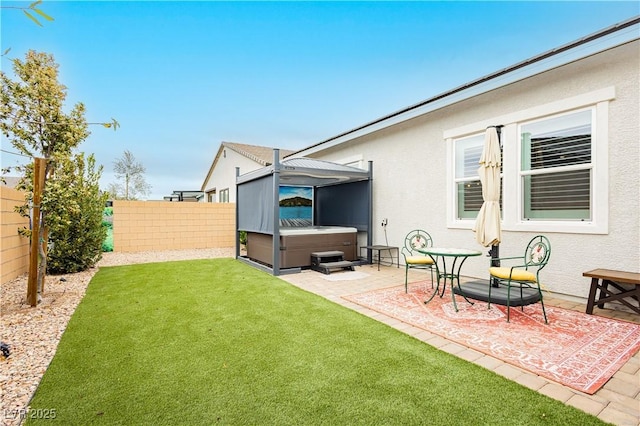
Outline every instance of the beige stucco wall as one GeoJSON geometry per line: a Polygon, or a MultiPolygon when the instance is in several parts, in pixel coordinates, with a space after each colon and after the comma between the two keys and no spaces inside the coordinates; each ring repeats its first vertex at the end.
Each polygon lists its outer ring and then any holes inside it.
{"type": "Polygon", "coordinates": [[[0,223],[0,283],[4,283],[13,279],[27,272],[29,263],[29,239],[22,237],[18,235],[18,229],[24,227],[28,227],[29,223],[28,219],[22,217],[14,211],[14,207],[24,203],[24,193],[5,186],[0,186],[0,198],[1,202],[0,223]]]}
{"type": "Polygon", "coordinates": [[[235,247],[235,203],[191,203],[152,201],[126,201],[116,200],[113,206],[114,213],[113,218],[114,252],[127,252],[231,247],[235,247]]]}
{"type": "MultiPolygon", "coordinates": [[[[407,232],[415,228],[425,229],[433,235],[436,246],[459,247],[488,250],[476,243],[473,232],[469,229],[453,228],[447,224],[447,145],[444,134],[449,130],[484,121],[491,123],[494,118],[610,87],[615,87],[615,99],[609,102],[608,124],[609,128],[609,207],[608,232],[604,234],[541,232],[550,238],[552,245],[551,262],[543,272],[543,283],[553,292],[586,299],[590,281],[582,276],[582,272],[598,267],[636,271],[640,270],[640,72],[640,42],[636,41],[560,67],[350,141],[310,156],[336,162],[361,155],[365,161],[373,160],[374,192],[374,244],[386,243],[381,223],[382,218],[388,218],[387,236],[389,245],[401,246],[407,232]]],[[[505,231],[500,248],[501,256],[521,255],[525,245],[536,232],[505,231]]],[[[463,268],[463,275],[488,279],[488,259],[483,256],[468,259],[463,268]]]]}

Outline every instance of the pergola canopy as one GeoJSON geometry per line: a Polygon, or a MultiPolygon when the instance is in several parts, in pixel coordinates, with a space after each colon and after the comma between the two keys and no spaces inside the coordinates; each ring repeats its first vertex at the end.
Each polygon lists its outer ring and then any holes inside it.
{"type": "Polygon", "coordinates": [[[301,157],[283,160],[281,163],[268,166],[238,177],[237,182],[238,185],[250,181],[272,174],[277,170],[280,175],[280,184],[286,184],[317,187],[321,186],[360,181],[369,180],[370,172],[362,169],[321,160],[301,157]]]}

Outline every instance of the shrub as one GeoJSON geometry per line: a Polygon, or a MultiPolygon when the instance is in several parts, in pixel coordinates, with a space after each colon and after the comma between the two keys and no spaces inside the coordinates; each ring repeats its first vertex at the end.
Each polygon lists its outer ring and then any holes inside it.
{"type": "Polygon", "coordinates": [[[113,250],[113,232],[111,224],[107,222],[103,222],[103,225],[107,230],[106,238],[102,244],[102,251],[105,252],[112,252],[113,250]],[[110,225],[108,226],[104,225],[106,224],[110,225]]]}
{"type": "Polygon", "coordinates": [[[101,258],[102,246],[108,229],[102,225],[104,207],[107,195],[100,192],[98,182],[101,171],[101,166],[96,169],[94,156],[90,155],[85,161],[84,154],[74,156],[73,160],[62,164],[56,173],[56,180],[51,180],[47,182],[45,197],[57,201],[47,203],[50,209],[49,216],[51,220],[50,224],[49,241],[53,242],[48,253],[47,270],[51,273],[73,273],[83,271],[94,265],[101,258]]]}

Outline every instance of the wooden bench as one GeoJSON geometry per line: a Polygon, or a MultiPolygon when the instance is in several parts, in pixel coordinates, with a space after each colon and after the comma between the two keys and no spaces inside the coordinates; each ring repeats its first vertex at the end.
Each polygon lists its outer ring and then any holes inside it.
{"type": "Polygon", "coordinates": [[[606,269],[596,269],[585,273],[584,271],[583,276],[592,278],[589,296],[586,311],[587,314],[592,314],[595,305],[602,309],[605,303],[617,301],[628,307],[640,315],[640,273],[629,272],[606,269]],[[636,301],[635,305],[624,299],[632,299],[636,301]],[[634,285],[630,289],[622,285],[634,285]],[[614,288],[618,292],[613,292],[614,288]]]}

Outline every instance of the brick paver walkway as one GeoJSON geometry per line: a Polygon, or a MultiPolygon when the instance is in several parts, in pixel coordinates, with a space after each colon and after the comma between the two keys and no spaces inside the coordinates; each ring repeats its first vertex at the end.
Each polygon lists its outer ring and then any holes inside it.
{"type": "MultiPolygon", "coordinates": [[[[631,358],[604,386],[593,395],[585,394],[515,367],[496,359],[400,321],[342,299],[343,296],[396,285],[404,284],[404,267],[382,266],[378,272],[376,264],[356,267],[356,271],[367,275],[359,279],[343,281],[332,281],[327,279],[335,279],[340,272],[335,272],[329,277],[317,272],[306,270],[296,274],[287,274],[279,277],[286,281],[382,322],[444,351],[484,367],[534,390],[596,416],[606,422],[622,426],[640,426],[640,352],[631,358]]],[[[640,315],[617,310],[596,308],[593,314],[640,323],[640,315]]],[[[586,302],[574,302],[557,298],[546,297],[545,304],[585,312],[586,302]]],[[[413,282],[429,278],[428,271],[410,270],[409,282],[413,282]]],[[[584,285],[588,286],[591,282],[584,278],[584,285]]]]}

